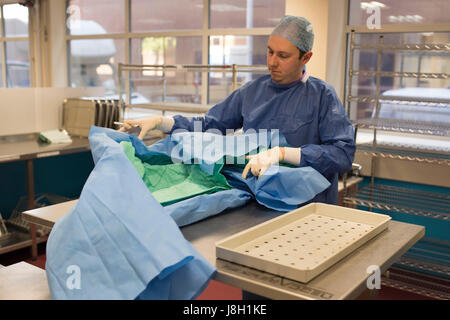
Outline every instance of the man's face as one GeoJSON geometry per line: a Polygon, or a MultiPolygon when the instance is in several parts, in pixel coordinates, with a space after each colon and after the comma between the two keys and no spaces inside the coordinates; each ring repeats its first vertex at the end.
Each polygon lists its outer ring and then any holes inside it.
{"type": "Polygon", "coordinates": [[[308,52],[300,59],[300,52],[298,48],[287,39],[277,36],[271,35],[268,42],[267,61],[267,65],[273,81],[279,84],[289,84],[301,78],[304,64],[309,61],[309,60],[313,52],[308,52]]]}

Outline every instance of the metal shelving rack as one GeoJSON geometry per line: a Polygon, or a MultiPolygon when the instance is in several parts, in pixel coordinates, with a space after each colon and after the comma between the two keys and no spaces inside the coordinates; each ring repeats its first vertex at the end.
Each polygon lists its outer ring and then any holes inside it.
{"type": "MultiPolygon", "coordinates": [[[[373,142],[371,151],[364,151],[374,159],[378,157],[387,158],[394,158],[403,160],[434,163],[450,166],[450,156],[444,155],[437,158],[420,156],[416,153],[405,154],[405,152],[397,153],[395,149],[388,153],[377,151],[377,130],[407,133],[412,133],[447,137],[450,136],[450,127],[445,123],[433,123],[418,121],[390,119],[379,118],[380,106],[381,102],[388,102],[391,104],[404,104],[422,106],[428,106],[450,108],[450,100],[429,98],[412,98],[396,96],[381,96],[381,77],[402,77],[444,79],[450,79],[450,74],[444,73],[387,72],[381,71],[381,62],[383,50],[389,50],[394,51],[403,50],[425,51],[443,53],[450,55],[450,44],[417,44],[387,45],[383,43],[383,36],[379,37],[378,45],[369,44],[365,45],[355,44],[355,32],[352,32],[350,38],[350,51],[347,94],[346,96],[347,112],[349,112],[352,102],[370,102],[375,103],[375,112],[374,117],[354,121],[356,132],[360,128],[364,128],[373,129],[373,142]],[[377,71],[369,71],[353,70],[354,51],[359,49],[372,50],[377,50],[377,71]],[[352,77],[366,75],[376,76],[376,92],[375,96],[352,96],[352,77]]],[[[375,164],[372,160],[372,188],[373,186],[373,165],[375,164]]]]}
{"type": "Polygon", "coordinates": [[[163,111],[173,111],[191,113],[206,113],[214,104],[202,104],[175,102],[166,102],[167,82],[166,71],[172,71],[195,72],[232,72],[232,91],[238,89],[237,72],[256,72],[267,71],[267,66],[259,65],[210,65],[188,64],[162,65],[125,64],[119,63],[118,68],[118,84],[121,109],[121,121],[125,114],[125,110],[130,107],[163,111]],[[162,91],[162,101],[142,104],[131,104],[131,91],[129,78],[124,80],[124,72],[130,72],[133,71],[162,71],[161,79],[162,91]],[[124,84],[124,94],[122,91],[122,81],[127,80],[124,84]]]}
{"type": "MultiPolygon", "coordinates": [[[[381,103],[398,104],[444,108],[450,108],[450,100],[419,98],[411,98],[396,96],[381,96],[381,77],[405,77],[421,79],[450,79],[450,74],[444,73],[385,72],[381,70],[382,50],[397,51],[411,50],[418,52],[435,53],[439,55],[450,55],[450,44],[416,44],[388,45],[383,43],[383,36],[379,36],[378,44],[355,44],[355,32],[351,32],[350,37],[350,43],[347,92],[346,97],[346,109],[349,115],[352,102],[370,102],[375,104],[374,117],[353,121],[355,128],[355,138],[359,128],[373,129],[373,143],[359,148],[362,153],[371,158],[371,168],[370,183],[354,192],[347,194],[344,198],[344,204],[348,205],[365,207],[371,211],[375,209],[404,214],[430,218],[445,222],[450,221],[450,194],[414,190],[401,187],[384,185],[375,183],[375,170],[376,160],[382,158],[396,159],[421,163],[431,163],[441,165],[443,170],[450,170],[450,155],[446,153],[430,153],[423,150],[406,150],[401,148],[383,146],[381,149],[377,142],[377,130],[401,133],[408,133],[446,137],[450,137],[450,126],[442,123],[437,123],[379,118],[381,103]],[[354,51],[358,49],[377,51],[377,71],[367,71],[353,70],[354,51]],[[376,76],[376,92],[374,96],[352,96],[352,78],[361,75],[376,76]]],[[[398,263],[402,267],[420,266],[421,271],[437,273],[448,279],[450,275],[450,267],[447,262],[441,265],[413,259],[406,253],[398,263]]],[[[402,284],[403,288],[415,288],[416,292],[420,286],[402,284]]],[[[445,250],[450,250],[449,244],[444,241],[445,250]]],[[[449,298],[450,293],[446,292],[443,296],[449,298]]],[[[390,279],[384,279],[386,285],[390,279]]],[[[395,287],[394,280],[391,286],[395,287]]],[[[419,291],[423,294],[427,291],[419,291]]],[[[437,297],[434,292],[433,297],[437,297]]]]}

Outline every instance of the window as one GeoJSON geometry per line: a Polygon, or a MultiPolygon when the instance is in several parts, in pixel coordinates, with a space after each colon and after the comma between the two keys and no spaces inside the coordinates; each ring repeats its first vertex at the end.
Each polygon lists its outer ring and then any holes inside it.
{"type": "Polygon", "coordinates": [[[69,83],[71,87],[101,86],[105,87],[105,92],[111,94],[116,92],[117,72],[117,63],[126,61],[126,38],[110,37],[114,34],[122,34],[126,31],[125,26],[125,1],[121,0],[100,0],[96,1],[82,0],[72,0],[68,2],[66,11],[67,15],[66,19],[67,33],[70,37],[67,42],[69,61],[69,83]]]}
{"type": "MultiPolygon", "coordinates": [[[[232,64],[241,65],[266,65],[266,58],[268,35],[260,36],[240,36],[228,35],[226,36],[211,36],[209,43],[209,63],[215,65],[228,65],[232,64]]],[[[217,103],[226,98],[233,90],[231,73],[217,72],[211,72],[209,75],[209,103],[217,103]]],[[[238,87],[245,83],[262,75],[262,72],[238,72],[237,77],[238,87]]]]}
{"type": "Polygon", "coordinates": [[[113,33],[122,33],[126,31],[125,24],[125,1],[121,0],[98,0],[94,1],[88,0],[69,0],[67,8],[67,25],[69,34],[78,35],[110,34],[113,33]]]}
{"type": "Polygon", "coordinates": [[[28,8],[18,4],[8,4],[0,6],[1,33],[0,36],[0,57],[1,61],[0,68],[0,87],[6,88],[23,87],[30,87],[30,59],[28,29],[28,8]]]}
{"type": "MultiPolygon", "coordinates": [[[[211,0],[209,9],[210,17],[210,29],[244,28],[266,28],[270,30],[266,35],[223,35],[211,35],[209,39],[209,64],[218,65],[222,64],[251,65],[266,65],[266,58],[268,35],[271,31],[284,15],[285,9],[284,1],[266,0],[241,1],[237,0],[211,0]]],[[[228,96],[233,90],[231,73],[217,73],[212,72],[209,74],[208,99],[208,103],[215,103],[219,102],[228,96]]],[[[237,77],[238,86],[255,78],[261,76],[262,72],[240,72],[237,77]]]]}
{"type": "MultiPolygon", "coordinates": [[[[66,35],[69,66],[69,85],[73,87],[84,86],[104,86],[107,94],[117,94],[117,63],[150,64],[220,64],[265,65],[267,40],[272,29],[285,13],[284,1],[270,0],[235,1],[229,0],[151,0],[101,0],[97,1],[81,0],[68,0],[66,4],[66,35]]],[[[207,104],[216,102],[230,93],[231,75],[212,73],[206,76],[200,72],[171,71],[166,73],[166,88],[162,86],[162,71],[146,71],[140,73],[134,72],[130,85],[133,96],[145,101],[161,101],[163,89],[166,94],[165,101],[197,103],[207,104]]],[[[238,79],[239,83],[243,83],[254,78],[256,74],[239,74],[238,79]]]]}
{"type": "Polygon", "coordinates": [[[114,39],[107,38],[103,39],[90,39],[70,40],[68,44],[70,55],[70,79],[72,87],[104,86],[107,93],[115,92],[117,77],[117,63],[125,60],[125,40],[121,39],[114,39]]]}
{"type": "MultiPolygon", "coordinates": [[[[132,57],[130,62],[134,64],[158,65],[165,64],[202,64],[202,39],[200,36],[186,37],[149,37],[132,39],[131,46],[132,57]]],[[[165,71],[166,84],[165,87],[165,101],[196,103],[201,103],[201,72],[174,71],[165,71]]],[[[139,93],[140,99],[143,96],[150,101],[161,101],[163,97],[162,71],[154,71],[151,70],[140,73],[133,71],[131,88],[133,93],[139,93]]]]}
{"type": "Polygon", "coordinates": [[[164,30],[198,30],[202,29],[203,0],[154,0],[150,1],[146,0],[131,0],[131,32],[144,32],[164,30]]]}
{"type": "Polygon", "coordinates": [[[210,22],[211,28],[259,28],[274,27],[284,15],[285,10],[284,1],[274,0],[254,0],[250,1],[234,0],[210,0],[210,22]]]}

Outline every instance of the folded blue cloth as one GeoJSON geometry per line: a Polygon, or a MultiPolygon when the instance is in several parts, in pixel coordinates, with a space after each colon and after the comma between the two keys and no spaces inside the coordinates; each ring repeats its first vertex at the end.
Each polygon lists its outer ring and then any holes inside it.
{"type": "Polygon", "coordinates": [[[126,156],[122,147],[107,135],[94,130],[89,137],[95,165],[83,189],[78,202],[69,213],[55,223],[47,243],[46,272],[51,294],[54,299],[192,299],[201,293],[216,270],[183,236],[178,226],[151,194],[126,156]]]}
{"type": "Polygon", "coordinates": [[[191,224],[217,214],[225,210],[242,206],[248,202],[252,197],[251,193],[240,189],[232,189],[209,194],[201,195],[185,200],[173,204],[165,207],[164,208],[167,214],[169,214],[180,227],[191,224]]]}
{"type": "Polygon", "coordinates": [[[294,168],[279,166],[270,166],[267,170],[259,179],[250,174],[245,180],[241,177],[243,170],[244,169],[227,165],[221,172],[232,186],[254,194],[256,201],[267,207],[275,210],[288,212],[298,208],[299,205],[312,199],[318,194],[330,186],[329,181],[313,168],[309,167],[300,167],[294,168]]]}

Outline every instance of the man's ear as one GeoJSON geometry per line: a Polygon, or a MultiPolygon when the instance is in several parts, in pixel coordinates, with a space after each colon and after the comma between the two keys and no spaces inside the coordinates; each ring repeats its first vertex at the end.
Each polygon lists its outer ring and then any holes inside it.
{"type": "Polygon", "coordinates": [[[313,54],[312,51],[309,51],[307,52],[303,55],[301,59],[303,64],[306,64],[311,58],[313,54]]]}

